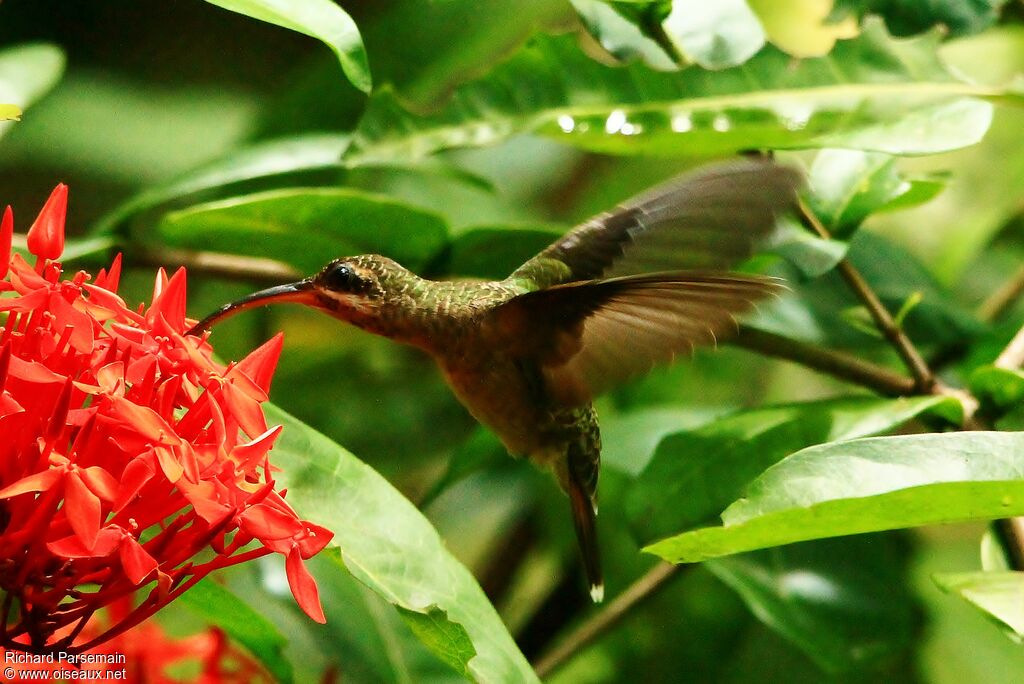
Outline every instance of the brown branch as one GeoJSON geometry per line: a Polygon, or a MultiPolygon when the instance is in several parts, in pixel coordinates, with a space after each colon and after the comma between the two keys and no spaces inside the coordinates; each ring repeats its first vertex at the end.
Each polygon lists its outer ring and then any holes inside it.
{"type": "Polygon", "coordinates": [[[978,317],[985,321],[991,322],[997,320],[1009,311],[1024,293],[1024,266],[1022,266],[1013,276],[982,302],[977,311],[978,317]]]}
{"type": "Polygon", "coordinates": [[[729,341],[733,344],[769,356],[785,359],[843,380],[855,383],[887,396],[904,396],[913,394],[916,386],[914,381],[885,367],[865,361],[853,355],[790,339],[768,332],[751,328],[742,328],[738,334],[729,341]]]}
{"type": "Polygon", "coordinates": [[[537,660],[534,666],[538,676],[542,678],[550,675],[598,637],[620,622],[630,610],[652,595],[672,578],[678,575],[683,568],[692,566],[674,565],[662,561],[621,593],[603,609],[581,624],[554,648],[537,660]]]}
{"type": "MultiPolygon", "coordinates": [[[[936,382],[934,375],[922,356],[885,307],[859,271],[848,259],[844,258],[837,264],[837,269],[849,286],[866,307],[880,331],[896,350],[915,379],[915,386],[918,392],[924,394],[931,392],[936,382]]],[[[832,235],[805,203],[801,201],[799,205],[802,216],[810,227],[823,239],[831,239],[832,235]]]]}
{"type": "Polygon", "coordinates": [[[278,284],[298,279],[302,275],[290,265],[272,259],[234,255],[214,252],[162,248],[158,250],[148,250],[132,251],[133,262],[160,266],[181,265],[192,271],[234,279],[253,281],[269,284],[278,284]]]}

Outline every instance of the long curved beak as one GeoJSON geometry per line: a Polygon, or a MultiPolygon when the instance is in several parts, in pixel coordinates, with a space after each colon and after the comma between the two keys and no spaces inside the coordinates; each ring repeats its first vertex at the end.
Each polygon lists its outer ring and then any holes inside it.
{"type": "Polygon", "coordinates": [[[309,305],[316,303],[316,295],[312,279],[306,279],[301,281],[273,287],[253,293],[225,305],[203,319],[185,334],[190,335],[200,335],[214,324],[237,313],[260,306],[283,302],[295,302],[309,305]]]}

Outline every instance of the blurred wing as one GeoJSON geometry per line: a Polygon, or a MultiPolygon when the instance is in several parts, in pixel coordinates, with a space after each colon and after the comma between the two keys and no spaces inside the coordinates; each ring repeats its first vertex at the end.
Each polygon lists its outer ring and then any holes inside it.
{"type": "Polygon", "coordinates": [[[537,289],[561,283],[651,272],[691,269],[727,270],[750,256],[757,240],[768,234],[775,225],[775,217],[794,205],[796,192],[803,179],[799,172],[766,159],[744,159],[713,165],[670,181],[580,225],[515,271],[511,277],[531,280],[537,289]]]}
{"type": "Polygon", "coordinates": [[[536,363],[543,377],[547,394],[556,405],[579,406],[619,383],[650,370],[655,364],[671,362],[677,354],[691,354],[696,346],[711,344],[736,330],[735,316],[751,309],[755,302],[783,289],[774,279],[723,273],[679,272],[571,283],[521,295],[494,309],[493,328],[517,356],[536,363]]]}

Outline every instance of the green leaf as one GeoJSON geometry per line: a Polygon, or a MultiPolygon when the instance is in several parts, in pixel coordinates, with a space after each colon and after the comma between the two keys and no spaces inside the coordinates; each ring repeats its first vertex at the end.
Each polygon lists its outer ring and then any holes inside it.
{"type": "Polygon", "coordinates": [[[371,90],[372,82],[365,49],[357,26],[350,16],[340,7],[330,0],[207,0],[211,4],[318,39],[327,45],[336,55],[346,76],[360,90],[367,93],[371,90]]]}
{"type": "Polygon", "coordinates": [[[946,592],[959,596],[1001,624],[1015,635],[1017,642],[1024,638],[1024,573],[1011,571],[995,572],[944,573],[933,575],[934,582],[946,592]]]}
{"type": "Polygon", "coordinates": [[[573,6],[587,30],[612,56],[624,62],[640,59],[649,66],[658,70],[675,71],[685,65],[677,64],[661,45],[640,25],[642,18],[648,16],[650,11],[639,3],[633,12],[620,11],[604,0],[571,0],[573,6]]]}
{"type": "Polygon", "coordinates": [[[659,541],[643,549],[673,562],[694,562],[740,552],[814,539],[964,520],[1009,517],[1024,513],[1024,433],[966,432],[861,439],[820,445],[799,451],[766,471],[747,488],[747,495],[722,512],[723,526],[702,528],[659,541]]]}
{"type": "Polygon", "coordinates": [[[978,32],[994,24],[998,18],[1000,9],[1008,0],[835,0],[833,16],[842,16],[851,12],[858,17],[870,13],[878,14],[884,17],[889,28],[895,35],[910,35],[924,31],[938,25],[945,26],[954,36],[978,32]]]}
{"type": "Polygon", "coordinates": [[[948,341],[961,341],[981,332],[984,328],[973,313],[957,302],[948,290],[940,285],[922,263],[906,250],[871,231],[858,231],[850,243],[848,257],[872,286],[890,311],[898,310],[915,292],[921,294],[921,300],[906,317],[905,328],[912,339],[931,341],[934,345],[948,341]]]}
{"type": "Polygon", "coordinates": [[[222,629],[226,634],[256,657],[279,682],[291,682],[293,678],[291,665],[284,656],[283,650],[287,643],[286,637],[264,616],[227,589],[209,579],[203,579],[178,599],[181,604],[213,625],[222,629]]]}
{"type": "Polygon", "coordinates": [[[261,143],[232,153],[227,156],[188,172],[167,183],[150,186],[103,216],[93,228],[93,232],[104,233],[119,231],[130,219],[146,214],[166,205],[178,204],[213,190],[224,190],[258,179],[343,168],[339,158],[350,142],[347,134],[310,134],[261,143]]]}
{"type": "Polygon", "coordinates": [[[769,252],[782,257],[796,268],[804,278],[814,278],[820,276],[834,268],[846,255],[849,245],[846,241],[821,238],[811,233],[791,216],[779,217],[777,227],[767,248],[769,252]]]}
{"type": "Polygon", "coordinates": [[[431,610],[442,610],[448,616],[444,623],[417,619],[416,630],[431,637],[426,643],[443,659],[469,654],[465,644],[455,638],[461,633],[448,624],[461,625],[477,654],[462,665],[477,681],[538,682],[537,678],[471,574],[450,555],[436,531],[421,513],[376,472],[316,431],[276,407],[267,408],[268,420],[286,425],[272,453],[275,464],[282,469],[277,482],[289,490],[289,500],[302,516],[328,526],[336,534],[332,544],[340,549],[345,566],[358,579],[398,608],[428,615],[431,610]]]}
{"type": "Polygon", "coordinates": [[[760,408],[725,417],[691,431],[678,432],[662,439],[648,464],[627,496],[626,506],[631,523],[645,541],[663,537],[708,521],[741,495],[748,484],[769,467],[796,451],[817,443],[852,439],[885,432],[925,413],[937,415],[951,421],[959,420],[962,409],[956,400],[938,397],[893,399],[851,398],[760,408]]]}
{"type": "Polygon", "coordinates": [[[391,604],[351,575],[344,565],[338,548],[328,548],[307,562],[307,566],[317,581],[327,623],[323,625],[315,625],[296,606],[290,594],[281,564],[269,559],[258,566],[262,572],[253,577],[250,586],[242,586],[235,592],[274,609],[273,618],[289,634],[290,644],[286,653],[296,669],[296,679],[303,681],[319,681],[324,671],[333,664],[344,671],[346,681],[386,684],[414,684],[421,681],[437,684],[464,680],[422,643],[391,604]]]}
{"type": "Polygon", "coordinates": [[[430,606],[423,612],[407,610],[398,606],[398,611],[415,635],[444,661],[460,674],[469,679],[473,676],[466,665],[477,653],[465,628],[460,624],[451,622],[448,618],[446,612],[434,606],[430,606]]]}
{"type": "Polygon", "coordinates": [[[982,366],[971,373],[970,382],[971,391],[982,400],[987,400],[1001,408],[1008,408],[1020,403],[1024,398],[1024,372],[1014,369],[1008,369],[991,366],[982,366]]]}
{"type": "Polygon", "coordinates": [[[894,536],[877,534],[833,540],[820,540],[717,559],[707,564],[708,569],[737,592],[759,619],[794,643],[827,672],[835,673],[866,668],[907,648],[915,637],[916,607],[914,597],[906,581],[906,554],[894,536]]]}
{"type": "MultiPolygon", "coordinates": [[[[31,105],[55,86],[62,76],[65,65],[65,59],[63,51],[55,45],[44,43],[30,43],[6,48],[0,51],[0,104],[0,116],[0,120],[10,120],[19,119],[23,110],[31,105]]],[[[8,129],[8,125],[0,124],[0,136],[8,129]]]]}
{"type": "Polygon", "coordinates": [[[568,229],[562,226],[527,225],[523,226],[476,226],[464,229],[451,241],[445,272],[459,276],[489,279],[502,279],[565,233],[568,229]]]}
{"type": "Polygon", "coordinates": [[[765,43],[765,34],[760,22],[745,0],[719,0],[715,2],[706,2],[702,0],[673,0],[671,12],[662,23],[665,32],[670,40],[677,44],[678,48],[699,65],[707,69],[721,69],[742,64],[755,54],[765,43]]]}
{"type": "Polygon", "coordinates": [[[352,163],[419,158],[444,149],[489,145],[521,132],[545,133],[564,143],[599,152],[666,156],[719,154],[753,148],[851,147],[900,154],[920,154],[953,149],[978,142],[991,119],[991,105],[968,96],[996,96],[1008,93],[1004,88],[976,85],[957,80],[936,57],[937,35],[902,42],[891,39],[877,23],[869,23],[859,39],[841,42],[829,56],[798,61],[772,47],[765,48],[743,66],[712,73],[692,67],[677,73],[661,73],[636,63],[620,68],[601,65],[581,52],[573,36],[541,36],[484,77],[458,88],[446,108],[426,116],[415,116],[386,88],[374,94],[346,155],[352,163]]]}
{"type": "Polygon", "coordinates": [[[895,167],[895,159],[887,154],[865,152],[858,150],[842,150],[826,149],[817,155],[811,167],[808,179],[808,201],[811,208],[829,231],[838,236],[847,235],[875,210],[891,202],[910,189],[909,184],[901,179],[895,167]]]}
{"type": "Polygon", "coordinates": [[[369,253],[382,254],[393,258],[414,271],[421,268],[442,249],[447,240],[447,224],[438,216],[383,196],[352,189],[297,188],[264,192],[200,205],[166,215],[156,227],[156,235],[139,234],[136,239],[179,247],[278,259],[294,266],[302,272],[313,272],[338,256],[369,253]]]}

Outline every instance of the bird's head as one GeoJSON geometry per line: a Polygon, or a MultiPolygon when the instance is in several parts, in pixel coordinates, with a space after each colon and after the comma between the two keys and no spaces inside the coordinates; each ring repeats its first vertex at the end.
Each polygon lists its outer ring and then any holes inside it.
{"type": "Polygon", "coordinates": [[[391,259],[377,255],[362,255],[333,260],[312,277],[255,292],[225,305],[201,321],[190,330],[188,334],[200,334],[222,320],[242,311],[274,303],[293,302],[320,309],[340,319],[365,327],[369,327],[388,303],[391,295],[401,295],[407,283],[416,277],[391,259]]]}

